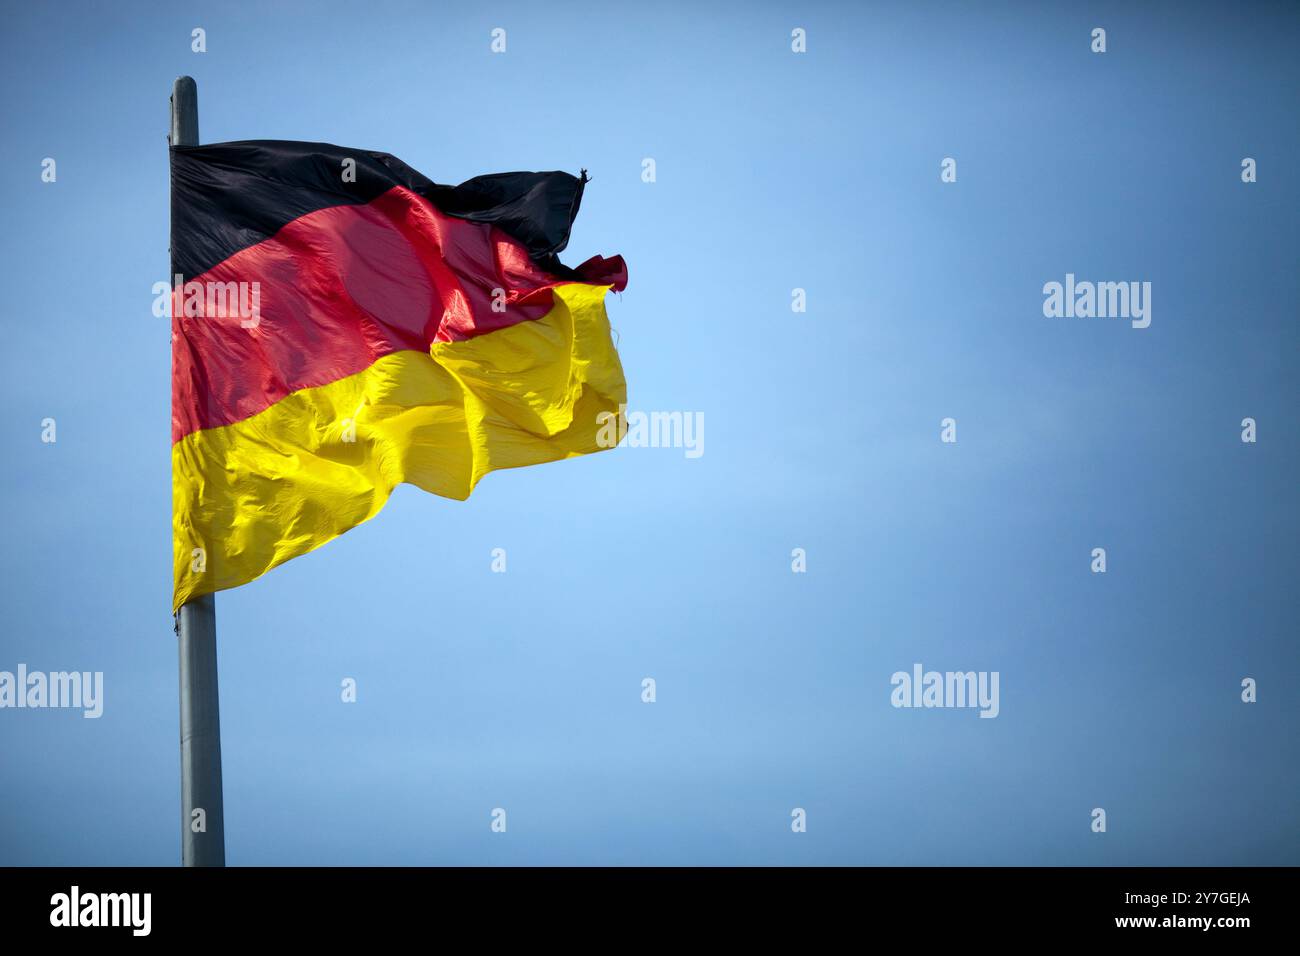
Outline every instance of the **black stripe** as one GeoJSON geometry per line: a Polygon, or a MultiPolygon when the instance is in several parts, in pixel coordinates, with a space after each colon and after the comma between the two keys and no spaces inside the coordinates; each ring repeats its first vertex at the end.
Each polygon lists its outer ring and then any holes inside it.
{"type": "Polygon", "coordinates": [[[175,268],[188,278],[201,274],[240,250],[270,237],[291,220],[326,207],[367,203],[399,184],[427,198],[444,213],[473,221],[492,223],[521,242],[541,267],[563,277],[576,277],[555,258],[565,248],[587,177],[562,172],[515,172],[478,176],[457,186],[437,185],[392,155],[319,143],[266,140],[171,148],[172,214],[172,257],[175,268]],[[355,160],[356,182],[343,181],[343,160],[355,160]]]}

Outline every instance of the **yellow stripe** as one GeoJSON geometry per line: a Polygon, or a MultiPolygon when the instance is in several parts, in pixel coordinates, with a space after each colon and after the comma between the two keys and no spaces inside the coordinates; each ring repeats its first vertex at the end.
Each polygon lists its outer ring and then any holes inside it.
{"type": "Polygon", "coordinates": [[[461,342],[433,343],[429,354],[409,350],[384,356],[364,371],[324,386],[301,390],[242,422],[188,434],[172,448],[175,606],[201,595],[247,583],[283,562],[314,549],[379,513],[395,485],[405,481],[448,498],[465,499],[488,471],[556,460],[597,451],[598,415],[626,403],[626,386],[602,301],[609,287],[571,284],[556,287],[553,309],[545,316],[461,342]]]}

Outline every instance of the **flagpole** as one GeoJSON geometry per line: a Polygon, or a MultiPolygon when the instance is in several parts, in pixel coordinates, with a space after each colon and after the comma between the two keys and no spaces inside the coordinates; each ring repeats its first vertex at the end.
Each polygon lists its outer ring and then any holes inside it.
{"type": "MultiPolygon", "coordinates": [[[[177,613],[176,626],[179,655],[179,669],[182,865],[187,866],[225,866],[225,856],[215,612],[214,595],[208,594],[185,603],[177,613]]],[[[170,144],[180,146],[199,145],[197,91],[194,79],[184,75],[175,79],[171,100],[170,144]]],[[[173,261],[171,274],[177,274],[173,261]]]]}

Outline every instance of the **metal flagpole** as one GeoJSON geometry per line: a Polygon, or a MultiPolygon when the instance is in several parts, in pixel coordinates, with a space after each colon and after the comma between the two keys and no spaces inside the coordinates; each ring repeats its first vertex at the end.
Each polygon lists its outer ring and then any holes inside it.
{"type": "MultiPolygon", "coordinates": [[[[185,603],[177,613],[176,628],[179,654],[180,747],[181,760],[182,862],[184,866],[225,866],[225,856],[215,612],[214,595],[208,594],[185,603]]],[[[183,146],[199,145],[197,87],[192,77],[184,76],[175,79],[171,100],[170,145],[183,146]]]]}

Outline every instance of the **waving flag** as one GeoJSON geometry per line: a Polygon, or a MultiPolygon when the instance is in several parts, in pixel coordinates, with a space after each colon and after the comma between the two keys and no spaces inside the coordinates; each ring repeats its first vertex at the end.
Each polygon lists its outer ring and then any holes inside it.
{"type": "Polygon", "coordinates": [[[173,365],[172,444],[175,606],[201,595],[247,583],[280,563],[314,549],[379,512],[395,485],[407,481],[435,494],[464,500],[487,472],[600,451],[600,426],[626,402],[626,386],[604,308],[604,295],[627,284],[623,259],[595,257],[573,270],[559,263],[587,179],[560,172],[488,174],[453,187],[435,184],[390,155],[314,143],[251,141],[172,149],[173,365]]]}

